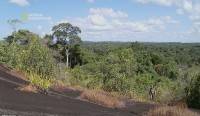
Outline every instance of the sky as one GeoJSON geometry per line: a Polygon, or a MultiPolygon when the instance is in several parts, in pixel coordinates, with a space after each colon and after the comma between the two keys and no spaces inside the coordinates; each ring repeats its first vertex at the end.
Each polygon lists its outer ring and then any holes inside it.
{"type": "Polygon", "coordinates": [[[200,0],[0,0],[0,9],[1,13],[0,18],[0,38],[6,37],[11,34],[13,30],[11,25],[7,22],[13,19],[17,19],[23,22],[16,24],[17,29],[27,29],[42,36],[52,33],[51,30],[53,26],[63,22],[67,22],[72,24],[81,28],[82,32],[80,35],[83,41],[125,41],[158,42],[200,42],[200,0]]]}

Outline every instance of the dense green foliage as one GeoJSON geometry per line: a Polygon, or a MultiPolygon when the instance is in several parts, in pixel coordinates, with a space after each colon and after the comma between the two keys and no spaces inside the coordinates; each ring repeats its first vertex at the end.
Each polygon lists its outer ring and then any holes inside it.
{"type": "Polygon", "coordinates": [[[199,68],[200,48],[199,44],[190,44],[168,43],[142,43],[109,43],[91,43],[87,42],[82,45],[83,49],[84,50],[82,54],[84,65],[75,67],[72,71],[74,78],[71,79],[72,84],[78,84],[90,88],[98,88],[103,89],[110,92],[116,92],[132,97],[141,97],[145,99],[149,99],[149,91],[152,86],[156,91],[156,100],[162,102],[168,102],[168,101],[181,99],[186,97],[185,89],[188,85],[193,77],[192,74],[200,72],[199,68]]]}
{"type": "Polygon", "coordinates": [[[0,62],[8,65],[13,68],[15,68],[24,71],[28,73],[35,73],[46,78],[48,78],[53,77],[55,72],[54,70],[55,66],[56,66],[53,58],[48,48],[41,44],[39,36],[38,36],[35,34],[25,30],[18,30],[20,31],[14,33],[6,38],[4,39],[7,41],[2,41],[1,44],[0,49],[1,47],[0,54],[1,54],[0,59],[1,59],[0,62]]]}
{"type": "Polygon", "coordinates": [[[191,83],[187,89],[188,89],[188,93],[187,100],[189,106],[195,108],[200,108],[200,75],[199,75],[192,81],[191,82],[191,83]]]}

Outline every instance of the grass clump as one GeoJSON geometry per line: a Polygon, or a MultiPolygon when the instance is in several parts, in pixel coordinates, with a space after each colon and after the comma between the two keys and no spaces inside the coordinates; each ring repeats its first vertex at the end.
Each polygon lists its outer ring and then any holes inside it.
{"type": "Polygon", "coordinates": [[[146,114],[143,116],[199,116],[198,114],[187,109],[182,108],[174,106],[173,107],[165,106],[163,107],[159,107],[151,110],[146,114]]]}
{"type": "Polygon", "coordinates": [[[33,73],[29,73],[28,75],[27,73],[27,76],[30,82],[34,85],[39,87],[43,89],[49,89],[47,88],[51,87],[53,80],[54,79],[50,79],[47,77],[38,75],[38,74],[33,73]]]}
{"type": "Polygon", "coordinates": [[[80,95],[81,99],[84,99],[97,104],[105,106],[111,108],[120,108],[125,107],[125,105],[123,101],[114,96],[109,93],[103,91],[97,90],[84,90],[81,95],[81,97],[80,95]]]}

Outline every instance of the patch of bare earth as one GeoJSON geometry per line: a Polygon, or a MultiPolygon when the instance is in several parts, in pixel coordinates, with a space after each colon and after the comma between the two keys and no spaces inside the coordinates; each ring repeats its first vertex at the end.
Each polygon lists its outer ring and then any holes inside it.
{"type": "Polygon", "coordinates": [[[25,85],[21,87],[18,87],[17,90],[25,92],[37,93],[38,91],[37,87],[34,86],[30,84],[29,85],[25,85]]]}
{"type": "Polygon", "coordinates": [[[121,100],[114,96],[113,96],[110,94],[106,92],[98,90],[86,90],[84,91],[83,91],[80,97],[80,98],[94,103],[105,106],[105,107],[114,108],[120,108],[125,107],[125,103],[121,100]]]}
{"type": "Polygon", "coordinates": [[[9,68],[8,66],[4,64],[0,64],[0,70],[1,70],[11,75],[21,79],[23,80],[27,80],[27,79],[24,73],[21,71],[9,68]]]}
{"type": "Polygon", "coordinates": [[[1,64],[0,62],[0,70],[5,71],[6,72],[11,70],[11,68],[10,68],[4,64],[1,64]]]}
{"type": "Polygon", "coordinates": [[[8,73],[14,76],[23,80],[27,81],[27,77],[26,76],[23,72],[16,70],[12,70],[9,72],[8,73]]]}
{"type": "Polygon", "coordinates": [[[183,108],[175,106],[165,106],[161,107],[158,107],[151,110],[143,116],[198,116],[200,115],[195,112],[188,110],[190,109],[184,108],[183,108]]]}

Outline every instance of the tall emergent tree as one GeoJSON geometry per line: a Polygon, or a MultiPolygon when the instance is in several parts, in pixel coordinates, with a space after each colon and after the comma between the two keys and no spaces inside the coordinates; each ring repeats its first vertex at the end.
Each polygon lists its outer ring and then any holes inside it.
{"type": "MultiPolygon", "coordinates": [[[[73,61],[72,62],[73,58],[77,63],[76,59],[77,61],[77,56],[74,57],[74,52],[78,52],[73,50],[75,47],[77,51],[78,50],[80,49],[77,49],[78,45],[79,47],[81,40],[82,39],[78,36],[81,32],[80,28],[69,23],[61,23],[57,25],[56,25],[52,28],[53,34],[53,44],[57,46],[57,48],[61,50],[62,51],[61,53],[64,57],[64,61],[66,62],[66,66],[68,67],[70,67],[68,66],[73,67],[72,65],[73,61]]],[[[76,53],[75,55],[77,55],[76,53]]]]}

